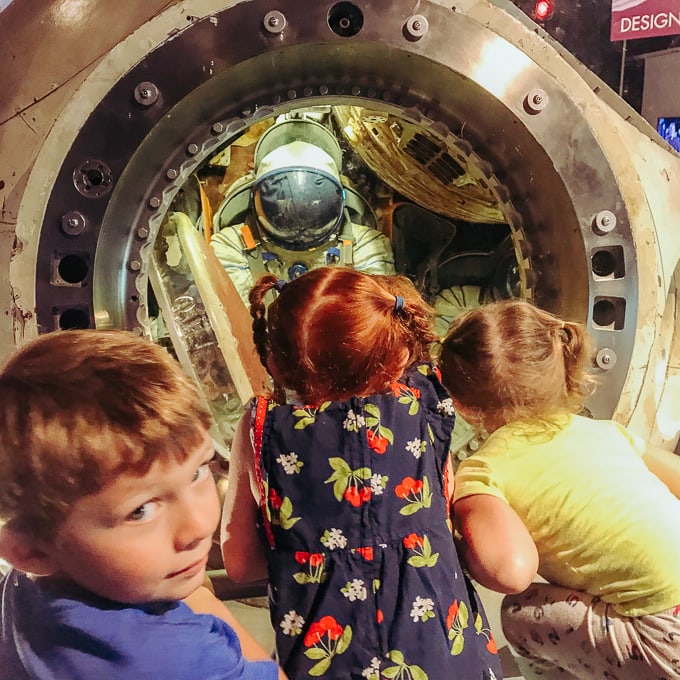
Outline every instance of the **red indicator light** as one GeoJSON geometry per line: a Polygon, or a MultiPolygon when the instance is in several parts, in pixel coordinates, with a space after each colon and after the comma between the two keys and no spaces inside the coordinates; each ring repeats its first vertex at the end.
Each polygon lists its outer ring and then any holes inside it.
{"type": "Polygon", "coordinates": [[[534,13],[537,20],[542,21],[548,18],[552,14],[554,9],[553,4],[550,0],[538,0],[535,5],[534,13]]]}

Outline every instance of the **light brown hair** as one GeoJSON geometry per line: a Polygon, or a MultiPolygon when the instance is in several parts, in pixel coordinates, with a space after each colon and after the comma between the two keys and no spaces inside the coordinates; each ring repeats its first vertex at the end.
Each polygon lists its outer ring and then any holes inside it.
{"type": "Polygon", "coordinates": [[[492,303],[465,313],[453,321],[442,344],[440,363],[443,383],[456,403],[473,423],[492,430],[507,422],[550,423],[562,414],[579,410],[592,390],[594,379],[588,370],[592,351],[592,342],[583,324],[563,320],[523,300],[505,300],[492,303]]]}
{"type": "Polygon", "coordinates": [[[277,285],[277,278],[269,274],[260,279],[250,293],[254,340],[263,364],[270,372],[278,385],[295,391],[305,403],[316,404],[328,400],[341,400],[353,395],[365,395],[384,392],[399,377],[404,367],[405,349],[410,362],[425,359],[435,336],[433,329],[433,310],[422,298],[409,279],[401,276],[370,275],[352,269],[339,267],[323,267],[311,271],[284,285],[265,313],[264,296],[277,285]],[[403,307],[394,304],[398,295],[403,301],[403,307]]]}
{"type": "Polygon", "coordinates": [[[98,491],[122,472],[145,473],[155,460],[173,456],[181,460],[200,443],[210,423],[210,417],[192,381],[165,349],[126,331],[67,330],[45,334],[18,350],[0,372],[0,521],[21,532],[47,539],[54,535],[75,500],[98,491]]]}

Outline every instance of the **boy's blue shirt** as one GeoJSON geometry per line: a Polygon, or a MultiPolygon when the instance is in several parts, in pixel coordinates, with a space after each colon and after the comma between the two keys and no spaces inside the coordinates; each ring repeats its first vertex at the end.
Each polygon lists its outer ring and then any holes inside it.
{"type": "Polygon", "coordinates": [[[236,634],[227,623],[211,615],[198,615],[182,602],[159,603],[137,606],[115,603],[73,588],[59,587],[43,579],[33,579],[12,569],[0,582],[0,677],[15,680],[90,680],[94,678],[127,680],[276,680],[279,670],[273,661],[245,661],[236,634]]]}

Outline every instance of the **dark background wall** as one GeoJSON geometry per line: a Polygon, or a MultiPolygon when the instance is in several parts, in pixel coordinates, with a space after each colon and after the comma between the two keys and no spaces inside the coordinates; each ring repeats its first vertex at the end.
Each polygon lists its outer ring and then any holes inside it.
{"type": "MultiPolygon", "coordinates": [[[[611,0],[552,0],[553,12],[545,21],[537,21],[535,14],[536,0],[512,0],[515,5],[540,25],[554,38],[606,83],[637,111],[643,113],[643,100],[645,73],[645,59],[640,56],[680,47],[680,35],[664,37],[610,42],[611,0]]],[[[680,106],[676,112],[668,112],[663,115],[680,115],[680,106]]],[[[657,121],[647,120],[655,126],[657,121]]]]}

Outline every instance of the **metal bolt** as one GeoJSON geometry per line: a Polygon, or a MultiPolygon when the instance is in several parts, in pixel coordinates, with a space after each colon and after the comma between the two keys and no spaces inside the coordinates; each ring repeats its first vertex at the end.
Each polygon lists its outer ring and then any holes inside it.
{"type": "Polygon", "coordinates": [[[175,168],[171,168],[166,171],[166,175],[165,175],[168,180],[173,180],[177,178],[178,174],[177,170],[173,169],[175,168]]]}
{"type": "Polygon", "coordinates": [[[62,216],[60,224],[61,224],[61,228],[64,233],[70,236],[76,236],[82,233],[87,226],[85,218],[79,211],[72,211],[62,216]]]}
{"type": "Polygon", "coordinates": [[[188,145],[186,150],[188,154],[192,156],[197,154],[199,150],[199,146],[194,143],[192,143],[188,145]]]}
{"type": "Polygon", "coordinates": [[[149,234],[149,229],[146,227],[142,227],[138,228],[136,233],[138,238],[141,240],[144,240],[148,238],[149,234]]]}
{"type": "Polygon", "coordinates": [[[280,11],[274,10],[267,13],[264,18],[263,24],[266,31],[274,35],[279,34],[285,29],[287,21],[284,15],[280,11]]]}
{"type": "Polygon", "coordinates": [[[159,90],[155,84],[147,81],[143,81],[137,85],[134,90],[134,98],[139,104],[145,107],[151,106],[158,100],[159,94],[159,90]]]}
{"type": "Polygon", "coordinates": [[[596,215],[593,222],[593,227],[595,231],[601,234],[606,234],[614,230],[617,225],[617,219],[614,213],[609,210],[603,210],[596,215]]]}
{"type": "Polygon", "coordinates": [[[597,353],[595,357],[595,364],[600,368],[604,370],[610,370],[616,365],[617,357],[615,351],[610,348],[602,348],[597,353]]]}
{"type": "Polygon", "coordinates": [[[530,91],[525,98],[525,109],[528,113],[535,114],[540,113],[548,104],[549,98],[546,92],[539,88],[537,88],[530,91]]]}
{"type": "Polygon", "coordinates": [[[149,207],[152,209],[157,209],[161,204],[161,200],[157,197],[151,197],[148,202],[149,207]]]}
{"type": "Polygon", "coordinates": [[[422,122],[422,115],[420,111],[415,107],[410,107],[412,108],[406,109],[402,112],[402,116],[410,121],[417,123],[422,122]]]}
{"type": "Polygon", "coordinates": [[[131,260],[128,265],[129,269],[134,272],[137,272],[141,270],[141,262],[137,260],[131,260]]]}
{"type": "Polygon", "coordinates": [[[224,131],[225,127],[223,123],[219,122],[217,122],[212,125],[211,130],[213,134],[220,134],[224,131]]]}
{"type": "Polygon", "coordinates": [[[417,14],[410,17],[407,21],[404,29],[406,37],[412,40],[418,40],[428,33],[429,27],[429,23],[426,17],[420,14],[417,14]]]}

